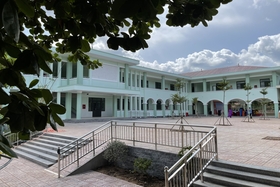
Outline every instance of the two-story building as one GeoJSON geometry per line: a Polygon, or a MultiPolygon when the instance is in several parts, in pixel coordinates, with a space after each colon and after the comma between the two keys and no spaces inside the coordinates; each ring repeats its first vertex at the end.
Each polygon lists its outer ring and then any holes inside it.
{"type": "MultiPolygon", "coordinates": [[[[163,117],[180,114],[179,105],[172,102],[171,95],[178,93],[175,86],[176,80],[181,79],[186,83],[180,93],[189,100],[182,104],[182,110],[183,114],[192,114],[197,113],[201,115],[218,115],[221,110],[225,110],[225,115],[230,107],[235,111],[245,107],[246,101],[248,100],[247,93],[243,88],[245,84],[249,83],[253,88],[250,92],[249,96],[250,100],[249,105],[254,108],[253,102],[264,97],[260,92],[262,88],[267,87],[268,94],[264,96],[269,99],[273,104],[272,109],[275,117],[278,117],[279,85],[279,81],[280,67],[267,68],[263,67],[239,66],[181,74],[175,74],[138,66],[140,61],[95,50],[91,50],[88,54],[92,59],[97,59],[102,63],[102,67],[94,70],[90,69],[78,63],[73,63],[67,62],[67,55],[61,55],[62,62],[56,62],[49,65],[54,70],[52,75],[41,72],[39,79],[39,86],[48,88],[52,91],[57,103],[64,105],[67,110],[66,114],[62,116],[62,119],[69,119],[73,118],[77,119],[97,117],[163,117]],[[226,78],[231,88],[225,92],[225,104],[223,104],[223,91],[218,90],[217,84],[224,78],[226,78]],[[194,107],[192,101],[196,96],[198,98],[197,111],[194,111],[194,107]]],[[[25,75],[27,83],[38,77],[30,75],[25,75]]]]}

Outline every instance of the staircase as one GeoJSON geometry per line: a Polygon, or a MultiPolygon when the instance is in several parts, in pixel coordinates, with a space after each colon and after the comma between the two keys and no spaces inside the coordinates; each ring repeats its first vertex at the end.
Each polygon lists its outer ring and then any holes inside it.
{"type": "Polygon", "coordinates": [[[194,183],[193,187],[237,187],[265,187],[280,186],[280,170],[274,169],[269,169],[256,166],[251,166],[242,164],[223,161],[213,161],[207,168],[205,172],[203,173],[204,183],[199,180],[194,183]]]}
{"type": "Polygon", "coordinates": [[[49,167],[55,163],[56,163],[58,158],[57,153],[57,149],[58,147],[62,147],[77,139],[73,137],[61,135],[50,133],[45,133],[40,136],[24,143],[14,149],[18,156],[29,160],[45,167],[49,167]]]}

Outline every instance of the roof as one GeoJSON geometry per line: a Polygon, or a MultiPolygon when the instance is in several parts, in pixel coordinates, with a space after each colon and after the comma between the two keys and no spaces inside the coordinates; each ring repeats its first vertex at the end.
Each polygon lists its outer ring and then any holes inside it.
{"type": "Polygon", "coordinates": [[[254,66],[243,66],[237,65],[239,66],[233,66],[221,68],[212,69],[208,70],[204,70],[193,72],[184,73],[180,74],[182,75],[190,77],[199,77],[213,75],[225,74],[229,73],[240,72],[254,70],[259,69],[263,69],[268,67],[254,66]]]}

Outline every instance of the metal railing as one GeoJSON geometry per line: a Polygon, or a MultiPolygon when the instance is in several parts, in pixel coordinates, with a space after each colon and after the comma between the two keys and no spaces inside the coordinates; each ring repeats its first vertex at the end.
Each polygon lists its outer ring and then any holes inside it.
{"type": "Polygon", "coordinates": [[[203,173],[204,169],[208,166],[213,159],[218,160],[217,139],[217,128],[213,126],[213,129],[208,133],[188,151],[169,169],[168,169],[167,165],[164,169],[165,175],[165,187],[177,187],[179,186],[184,187],[191,186],[196,179],[200,176],[201,181],[203,182],[203,173]]]}
{"type": "Polygon", "coordinates": [[[156,151],[159,146],[173,147],[182,148],[188,146],[194,146],[213,129],[213,127],[200,125],[191,125],[163,123],[154,123],[138,121],[129,121],[121,120],[119,121],[110,121],[106,123],[98,128],[90,132],[67,145],[61,148],[58,148],[58,177],[60,177],[61,171],[74,164],[79,167],[81,159],[92,152],[92,156],[95,156],[96,151],[101,150],[103,145],[104,145],[110,141],[117,140],[121,140],[131,142],[134,147],[138,143],[144,143],[153,146],[156,151]]]}
{"type": "MultiPolygon", "coordinates": [[[[21,141],[22,141],[19,136],[19,133],[13,133],[7,132],[9,133],[5,133],[4,135],[9,141],[12,145],[16,145],[18,146],[20,142],[21,141]]],[[[30,140],[34,137],[41,133],[40,131],[36,131],[32,132],[31,130],[29,140],[30,140]]]]}

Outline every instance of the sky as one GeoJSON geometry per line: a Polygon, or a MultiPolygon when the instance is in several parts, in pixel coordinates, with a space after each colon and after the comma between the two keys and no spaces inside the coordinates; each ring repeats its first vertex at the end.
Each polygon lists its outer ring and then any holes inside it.
{"type": "Polygon", "coordinates": [[[267,67],[280,66],[280,0],[234,0],[228,4],[222,6],[218,9],[219,13],[214,17],[212,21],[208,22],[208,27],[204,27],[201,23],[199,26],[192,28],[190,26],[180,27],[168,27],[165,23],[165,15],[158,16],[161,21],[161,27],[154,30],[152,36],[147,42],[149,47],[143,50],[140,50],[134,53],[123,50],[114,51],[108,48],[104,39],[97,39],[91,48],[117,54],[139,60],[139,65],[150,68],[173,73],[182,73],[212,69],[237,65],[248,66],[262,66],[267,67]]]}

